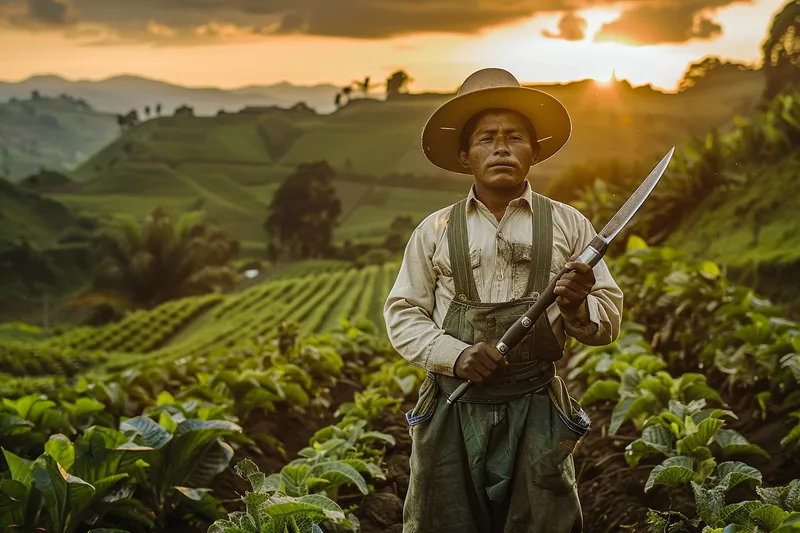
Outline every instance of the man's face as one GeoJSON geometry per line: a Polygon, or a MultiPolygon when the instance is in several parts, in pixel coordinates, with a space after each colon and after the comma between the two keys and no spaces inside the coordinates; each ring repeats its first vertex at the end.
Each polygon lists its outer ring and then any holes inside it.
{"type": "Polygon", "coordinates": [[[534,161],[534,149],[535,139],[531,139],[526,123],[520,115],[512,111],[491,111],[481,116],[477,121],[468,143],[468,152],[460,151],[459,155],[462,165],[471,170],[476,180],[487,187],[501,189],[516,187],[524,180],[534,161]]]}

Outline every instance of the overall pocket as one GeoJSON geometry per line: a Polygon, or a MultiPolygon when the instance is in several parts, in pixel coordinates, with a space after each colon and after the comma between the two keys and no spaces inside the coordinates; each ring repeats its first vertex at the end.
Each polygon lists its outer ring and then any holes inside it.
{"type": "Polygon", "coordinates": [[[429,374],[427,374],[419,389],[418,400],[415,406],[405,414],[407,422],[410,427],[409,432],[411,433],[413,427],[430,419],[434,413],[436,407],[439,388],[434,378],[429,374]]]}
{"type": "Polygon", "coordinates": [[[591,419],[576,400],[570,395],[565,382],[560,376],[555,376],[548,388],[551,400],[558,411],[559,418],[563,424],[562,429],[559,433],[559,447],[563,453],[569,454],[573,452],[579,440],[588,433],[591,426],[591,419]]]}

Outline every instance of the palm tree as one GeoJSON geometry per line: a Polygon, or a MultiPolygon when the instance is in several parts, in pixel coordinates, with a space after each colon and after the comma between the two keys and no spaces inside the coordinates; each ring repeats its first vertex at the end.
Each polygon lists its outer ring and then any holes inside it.
{"type": "Polygon", "coordinates": [[[132,217],[123,215],[117,217],[117,224],[108,231],[98,236],[94,242],[96,269],[93,287],[73,300],[74,306],[100,308],[116,317],[134,309],[150,309],[169,300],[212,292],[233,286],[239,276],[230,263],[239,250],[239,244],[234,238],[206,219],[202,211],[187,212],[175,220],[162,208],[156,207],[141,226],[132,217]]]}

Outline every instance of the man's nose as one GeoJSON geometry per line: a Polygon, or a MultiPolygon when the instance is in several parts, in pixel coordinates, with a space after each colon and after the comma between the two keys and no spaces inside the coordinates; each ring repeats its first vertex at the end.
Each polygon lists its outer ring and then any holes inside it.
{"type": "Polygon", "coordinates": [[[506,154],[506,155],[510,154],[510,149],[508,145],[506,137],[503,135],[498,135],[496,138],[494,148],[494,154],[497,155],[502,154],[506,154]]]}

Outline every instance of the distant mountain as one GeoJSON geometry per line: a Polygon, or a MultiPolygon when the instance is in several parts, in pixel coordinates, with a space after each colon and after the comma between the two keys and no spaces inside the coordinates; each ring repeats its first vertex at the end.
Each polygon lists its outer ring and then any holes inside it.
{"type": "Polygon", "coordinates": [[[247,106],[269,106],[290,107],[301,101],[321,114],[335,111],[334,97],[340,88],[329,83],[312,86],[298,86],[286,82],[264,86],[254,85],[231,90],[208,87],[186,87],[146,78],[128,75],[115,76],[101,81],[78,80],[74,81],[51,75],[39,75],[16,83],[0,82],[0,102],[7,101],[11,98],[29,99],[34,90],[44,97],[57,97],[63,94],[86,100],[91,107],[97,111],[116,114],[123,114],[134,108],[142,115],[145,106],[155,107],[159,102],[162,106],[162,114],[171,115],[175,109],[183,105],[193,107],[196,115],[216,115],[220,109],[234,113],[247,106]]]}

